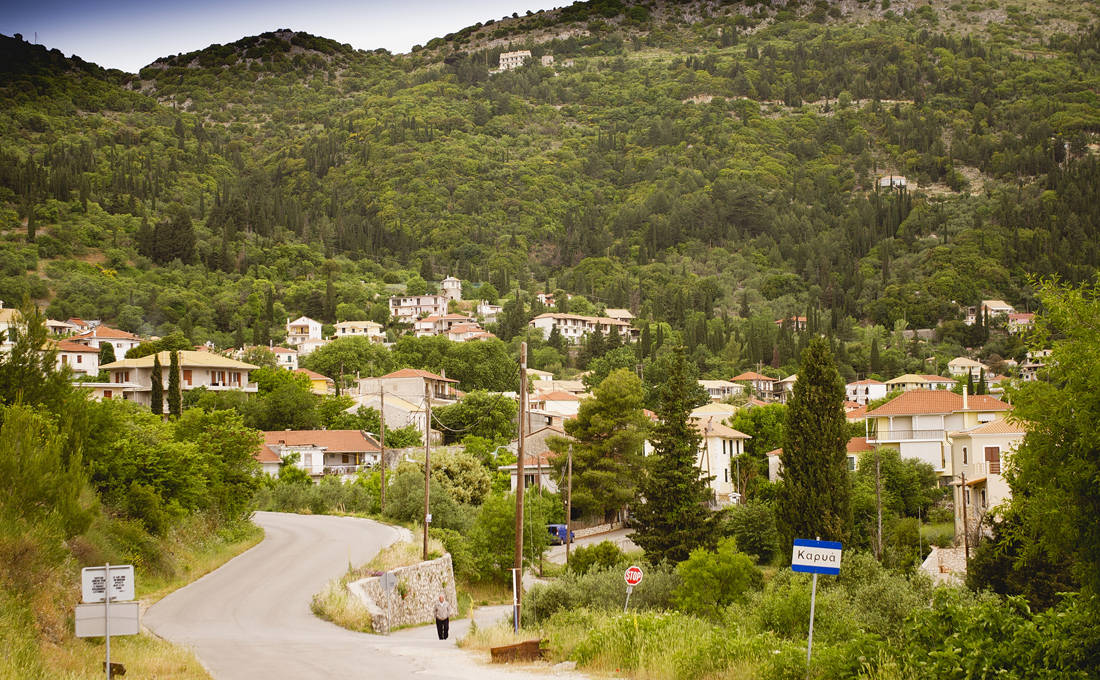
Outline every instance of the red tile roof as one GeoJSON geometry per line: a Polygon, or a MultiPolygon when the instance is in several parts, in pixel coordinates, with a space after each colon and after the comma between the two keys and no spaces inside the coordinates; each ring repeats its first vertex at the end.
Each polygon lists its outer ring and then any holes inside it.
{"type": "Polygon", "coordinates": [[[311,370],[303,368],[297,368],[293,372],[306,375],[311,380],[322,380],[328,382],[334,382],[334,380],[311,370]]]}
{"type": "Polygon", "coordinates": [[[417,377],[432,380],[443,381],[455,383],[459,381],[448,378],[420,369],[404,368],[383,376],[381,378],[408,378],[417,377]]]}
{"type": "Polygon", "coordinates": [[[904,392],[894,399],[866,414],[869,417],[897,415],[942,414],[964,411],[1010,411],[1010,405],[988,395],[969,395],[967,409],[963,409],[963,396],[947,390],[934,390],[918,389],[904,392]]]}
{"type": "Polygon", "coordinates": [[[279,455],[266,444],[262,444],[258,452],[254,456],[260,463],[280,463],[281,459],[279,455]]]}
{"type": "Polygon", "coordinates": [[[847,420],[854,422],[865,419],[867,412],[867,405],[863,405],[846,412],[845,416],[847,420]]]}
{"type": "Polygon", "coordinates": [[[559,390],[550,392],[537,394],[533,399],[549,401],[580,401],[579,397],[571,393],[559,390]]]}
{"type": "Polygon", "coordinates": [[[859,453],[874,450],[874,447],[867,443],[866,437],[853,437],[848,441],[846,449],[848,454],[859,453]]]}
{"type": "Polygon", "coordinates": [[[330,452],[376,452],[381,451],[379,445],[373,438],[365,436],[360,430],[284,430],[263,432],[264,438],[263,448],[274,445],[281,444],[289,446],[317,446],[326,448],[330,452]]]}
{"type": "Polygon", "coordinates": [[[749,371],[741,374],[731,379],[731,381],[757,381],[761,380],[772,381],[776,381],[777,379],[758,373],[749,371]]]}
{"type": "Polygon", "coordinates": [[[138,336],[128,332],[101,325],[73,337],[78,338],[98,338],[140,340],[138,336]]]}
{"type": "Polygon", "coordinates": [[[98,353],[99,350],[80,343],[73,342],[69,340],[60,340],[53,343],[58,351],[71,352],[98,353]]]}
{"type": "Polygon", "coordinates": [[[884,385],[885,383],[877,380],[871,379],[864,379],[848,384],[853,385],[884,385]]]}

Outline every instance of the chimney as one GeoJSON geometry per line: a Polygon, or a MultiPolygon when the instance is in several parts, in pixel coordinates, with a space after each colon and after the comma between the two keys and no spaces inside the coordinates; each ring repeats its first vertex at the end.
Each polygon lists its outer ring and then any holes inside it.
{"type": "Polygon", "coordinates": [[[967,386],[963,384],[962,399],[962,406],[963,410],[968,410],[968,399],[967,386]]]}

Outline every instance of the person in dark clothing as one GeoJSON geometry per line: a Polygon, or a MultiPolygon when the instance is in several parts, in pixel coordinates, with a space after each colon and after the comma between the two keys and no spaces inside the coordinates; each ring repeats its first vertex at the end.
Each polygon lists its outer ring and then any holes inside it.
{"type": "Polygon", "coordinates": [[[434,612],[438,636],[440,640],[446,640],[449,636],[449,620],[451,613],[451,607],[442,593],[434,607],[434,612]]]}

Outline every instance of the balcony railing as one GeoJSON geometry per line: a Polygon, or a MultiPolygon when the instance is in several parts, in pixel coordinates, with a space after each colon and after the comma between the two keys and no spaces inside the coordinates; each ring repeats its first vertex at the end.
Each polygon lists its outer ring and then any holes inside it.
{"type": "Polygon", "coordinates": [[[868,443],[889,441],[890,442],[914,440],[931,440],[942,439],[945,434],[945,430],[941,429],[918,429],[916,430],[888,430],[871,433],[868,438],[868,443]]]}
{"type": "Polygon", "coordinates": [[[325,465],[323,469],[323,474],[328,475],[332,475],[349,476],[357,474],[360,470],[373,468],[373,465],[363,464],[364,465],[342,464],[337,465],[325,465]]]}

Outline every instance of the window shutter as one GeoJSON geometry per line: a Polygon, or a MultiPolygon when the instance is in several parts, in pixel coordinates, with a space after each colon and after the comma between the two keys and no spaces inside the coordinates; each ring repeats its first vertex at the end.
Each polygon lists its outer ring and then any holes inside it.
{"type": "Polygon", "coordinates": [[[985,447],[985,459],[989,465],[989,474],[1000,474],[1000,448],[997,446],[985,447]]]}

